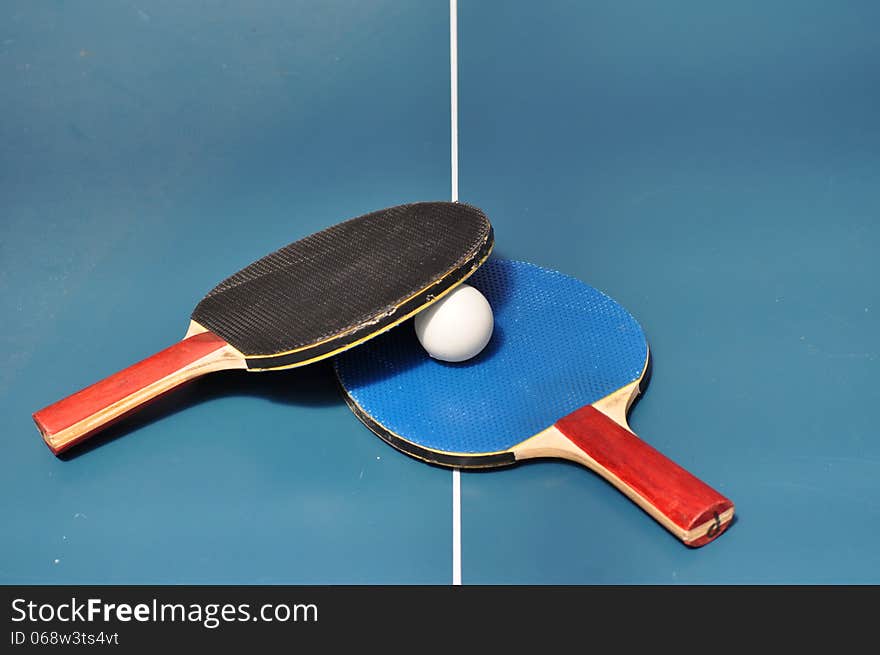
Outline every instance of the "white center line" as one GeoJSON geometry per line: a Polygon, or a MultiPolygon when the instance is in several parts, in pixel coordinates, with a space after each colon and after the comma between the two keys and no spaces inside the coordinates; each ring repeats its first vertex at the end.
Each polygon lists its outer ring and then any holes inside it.
{"type": "Polygon", "coordinates": [[[460,486],[460,473],[459,469],[453,469],[452,475],[453,489],[453,505],[452,509],[453,519],[453,585],[462,585],[461,574],[461,509],[460,486]]]}
{"type": "MultiPolygon", "coordinates": [[[[457,42],[457,0],[450,0],[450,70],[451,128],[451,201],[458,202],[458,69],[457,42]]],[[[453,543],[452,562],[452,585],[462,585],[461,566],[461,511],[460,472],[457,468],[452,471],[452,539],[453,543]]]]}
{"type": "Polygon", "coordinates": [[[458,184],[458,66],[457,43],[457,0],[450,0],[450,73],[451,87],[450,91],[451,107],[451,200],[456,203],[459,199],[458,184]]]}

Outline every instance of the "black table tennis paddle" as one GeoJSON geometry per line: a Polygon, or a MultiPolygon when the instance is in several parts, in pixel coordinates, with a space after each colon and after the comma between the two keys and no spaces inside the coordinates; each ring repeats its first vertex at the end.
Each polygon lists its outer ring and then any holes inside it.
{"type": "Polygon", "coordinates": [[[493,247],[493,232],[489,219],[476,207],[454,202],[420,202],[388,208],[351,219],[303,238],[262,258],[217,285],[196,306],[184,339],[151,357],[36,412],[33,417],[46,443],[56,455],[133,411],[150,400],[196,377],[222,369],[271,370],[297,367],[335,355],[393,327],[434,302],[470,276],[485,260],[493,247]]]}

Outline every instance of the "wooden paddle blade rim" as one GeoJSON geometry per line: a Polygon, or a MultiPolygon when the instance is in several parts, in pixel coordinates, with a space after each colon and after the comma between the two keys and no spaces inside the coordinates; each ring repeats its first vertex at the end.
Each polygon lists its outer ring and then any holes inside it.
{"type": "Polygon", "coordinates": [[[470,469],[484,469],[510,465],[515,463],[516,457],[512,451],[504,451],[489,453],[459,453],[442,451],[423,447],[399,435],[376,420],[360,407],[340,383],[340,387],[347,405],[355,415],[363,424],[384,441],[396,449],[416,459],[428,463],[451,468],[470,469]]]}

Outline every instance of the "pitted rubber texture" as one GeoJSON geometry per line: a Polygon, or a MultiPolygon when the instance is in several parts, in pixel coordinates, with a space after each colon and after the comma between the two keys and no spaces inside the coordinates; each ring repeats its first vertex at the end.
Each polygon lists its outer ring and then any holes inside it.
{"type": "Polygon", "coordinates": [[[433,360],[421,347],[411,326],[403,326],[335,358],[336,372],[352,406],[363,422],[398,448],[430,462],[463,466],[488,466],[511,462],[501,455],[573,411],[590,404],[641,378],[648,361],[648,345],[641,326],[625,308],[603,293],[574,278],[526,263],[492,258],[467,281],[485,295],[493,308],[495,323],[492,339],[484,350],[470,361],[454,364],[433,360]]]}
{"type": "MultiPolygon", "coordinates": [[[[354,218],[302,239],[260,259],[217,285],[196,307],[191,318],[249,357],[272,356],[326,342],[330,350],[399,320],[399,312],[430,301],[434,295],[455,282],[460,269],[478,265],[492,247],[492,227],[481,210],[465,204],[446,202],[421,202],[393,207],[354,218]]],[[[271,366],[288,363],[284,356],[267,361],[271,366]]]]}

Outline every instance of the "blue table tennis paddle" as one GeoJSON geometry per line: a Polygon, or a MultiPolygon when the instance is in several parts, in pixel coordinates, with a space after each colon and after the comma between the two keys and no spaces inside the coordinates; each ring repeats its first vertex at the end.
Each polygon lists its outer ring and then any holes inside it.
{"type": "Polygon", "coordinates": [[[574,278],[527,263],[495,259],[483,265],[469,281],[486,296],[493,308],[496,320],[492,339],[481,353],[467,362],[452,364],[431,359],[421,347],[412,329],[396,329],[336,358],[334,365],[351,410],[375,433],[401,451],[427,462],[458,468],[479,468],[501,466],[532,458],[561,458],[577,462],[600,474],[688,546],[701,546],[722,534],[734,516],[734,503],[636,437],[627,424],[626,414],[639,392],[649,366],[649,347],[638,321],[610,297],[574,278]]]}

